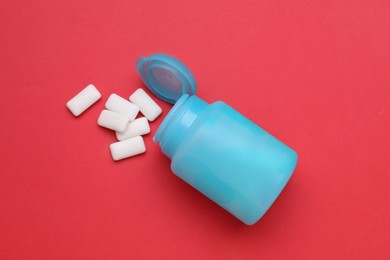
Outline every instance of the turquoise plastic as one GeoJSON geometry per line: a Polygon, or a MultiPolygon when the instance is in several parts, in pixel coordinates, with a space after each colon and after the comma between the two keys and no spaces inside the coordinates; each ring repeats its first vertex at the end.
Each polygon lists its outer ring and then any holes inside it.
{"type": "Polygon", "coordinates": [[[159,53],[146,57],[140,57],[137,59],[136,68],[145,84],[156,96],[165,101],[174,104],[183,94],[187,94],[191,95],[196,93],[197,85],[194,77],[191,72],[182,62],[171,56],[164,54],[159,53]]]}
{"type": "Polygon", "coordinates": [[[195,81],[184,64],[167,55],[156,54],[146,58],[141,58],[137,63],[137,67],[146,85],[159,97],[165,100],[176,103],[163,121],[154,137],[154,141],[160,144],[162,152],[171,159],[171,169],[178,176],[246,224],[250,225],[255,223],[262,217],[278,196],[290,178],[297,164],[297,153],[235,110],[223,102],[207,103],[195,95],[196,87],[195,81]],[[152,68],[158,69],[157,75],[149,72],[152,68]],[[165,75],[175,75],[164,80],[165,75]],[[168,84],[173,81],[173,85],[168,84]]]}
{"type": "Polygon", "coordinates": [[[172,161],[171,168],[174,173],[246,224],[251,225],[259,220],[276,199],[290,178],[295,168],[297,161],[297,153],[228,105],[219,101],[210,105],[196,96],[183,95],[166,117],[154,137],[154,141],[159,143],[162,150],[172,161]]]}

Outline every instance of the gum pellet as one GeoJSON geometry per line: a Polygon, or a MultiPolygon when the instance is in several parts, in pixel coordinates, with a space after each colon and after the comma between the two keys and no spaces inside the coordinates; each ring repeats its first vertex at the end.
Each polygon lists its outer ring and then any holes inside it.
{"type": "Polygon", "coordinates": [[[122,141],[133,137],[138,136],[144,135],[150,133],[150,127],[148,121],[145,117],[140,118],[136,119],[135,120],[129,123],[125,131],[123,132],[116,132],[116,136],[118,140],[122,141]]]}
{"type": "Polygon", "coordinates": [[[110,149],[113,160],[117,161],[143,153],[147,150],[146,149],[143,138],[141,136],[137,136],[126,140],[117,142],[110,145],[110,149]]]}
{"type": "Polygon", "coordinates": [[[68,101],[66,105],[73,115],[77,117],[81,114],[101,98],[101,95],[94,85],[90,84],[70,100],[68,101]]]}
{"type": "Polygon", "coordinates": [[[143,89],[139,88],[131,95],[129,99],[133,103],[138,106],[142,114],[150,121],[154,121],[162,112],[162,110],[158,105],[143,89]]]}
{"type": "Polygon", "coordinates": [[[103,110],[100,115],[97,122],[100,126],[119,132],[123,132],[126,128],[128,124],[129,120],[127,116],[114,112],[107,110],[103,110]]]}
{"type": "Polygon", "coordinates": [[[106,102],[105,106],[108,110],[122,114],[126,115],[129,119],[129,121],[133,121],[136,117],[139,111],[138,107],[127,100],[114,93],[110,95],[110,96],[106,102]]]}

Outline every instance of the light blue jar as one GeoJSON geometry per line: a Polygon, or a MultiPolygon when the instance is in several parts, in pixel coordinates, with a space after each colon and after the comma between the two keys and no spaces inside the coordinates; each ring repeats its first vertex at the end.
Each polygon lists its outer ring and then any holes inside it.
{"type": "Polygon", "coordinates": [[[262,217],[278,196],[290,178],[297,163],[297,153],[244,116],[228,105],[220,101],[209,104],[194,95],[196,91],[196,83],[192,74],[185,65],[173,57],[163,54],[155,54],[146,58],[140,57],[137,61],[137,69],[147,87],[160,98],[168,102],[175,104],[162,123],[154,137],[154,141],[160,144],[162,152],[171,159],[171,169],[175,174],[246,224],[251,225],[255,223],[262,217]]]}

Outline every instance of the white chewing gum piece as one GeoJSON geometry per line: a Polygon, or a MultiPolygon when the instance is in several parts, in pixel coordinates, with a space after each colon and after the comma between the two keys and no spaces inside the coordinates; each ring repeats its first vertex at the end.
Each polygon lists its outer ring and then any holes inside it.
{"type": "Polygon", "coordinates": [[[110,149],[113,160],[117,161],[143,153],[147,150],[146,149],[142,136],[137,136],[126,140],[110,144],[110,149]]]}
{"type": "Polygon", "coordinates": [[[70,100],[68,101],[66,105],[73,115],[77,117],[81,114],[101,98],[101,95],[94,85],[90,84],[70,100]]]}
{"type": "Polygon", "coordinates": [[[139,88],[132,94],[129,98],[131,102],[138,106],[142,114],[150,121],[154,121],[162,112],[162,110],[158,105],[143,89],[139,88]]]}
{"type": "Polygon", "coordinates": [[[133,121],[136,117],[139,111],[139,110],[138,106],[137,106],[125,99],[114,93],[113,92],[108,99],[105,104],[106,109],[110,110],[111,111],[126,115],[129,119],[129,121],[133,121]]]}
{"type": "Polygon", "coordinates": [[[125,115],[114,112],[107,110],[103,110],[100,115],[97,122],[100,126],[119,132],[123,132],[126,128],[128,124],[129,120],[129,118],[125,115]]]}
{"type": "Polygon", "coordinates": [[[118,140],[122,141],[133,137],[138,136],[144,135],[150,133],[150,127],[148,121],[145,117],[140,118],[136,119],[135,120],[129,123],[125,131],[123,132],[116,132],[116,136],[118,140]]]}

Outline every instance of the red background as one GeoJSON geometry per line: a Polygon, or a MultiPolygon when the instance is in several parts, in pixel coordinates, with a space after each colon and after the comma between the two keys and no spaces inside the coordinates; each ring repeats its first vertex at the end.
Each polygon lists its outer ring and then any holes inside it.
{"type": "MultiPolygon", "coordinates": [[[[0,110],[1,116],[0,139],[0,259],[278,259],[390,259],[390,133],[390,1],[353,1],[245,1],[241,0],[213,1],[100,0],[40,1],[3,1],[0,10],[0,110]],[[254,226],[247,227],[169,172],[169,161],[152,142],[152,137],[164,116],[151,124],[152,134],[145,137],[147,153],[115,164],[110,157],[109,144],[115,141],[114,133],[97,126],[96,121],[107,97],[113,92],[126,97],[142,84],[134,66],[137,56],[156,52],[168,53],[182,60],[190,67],[198,81],[198,95],[209,102],[224,100],[296,150],[300,157],[299,164],[289,184],[267,214],[254,226]],[[104,97],[79,118],[74,118],[65,106],[66,102],[89,83],[94,83],[104,97]]],[[[159,100],[165,115],[171,107],[159,100]]]]}

